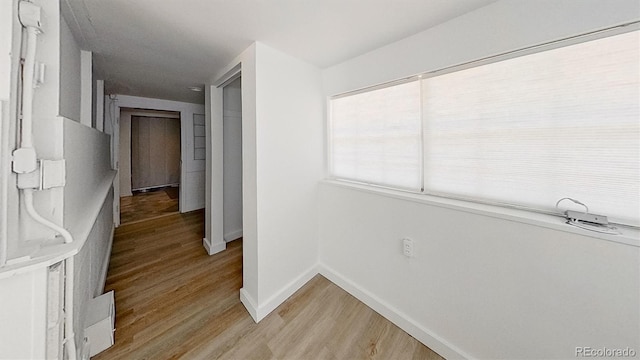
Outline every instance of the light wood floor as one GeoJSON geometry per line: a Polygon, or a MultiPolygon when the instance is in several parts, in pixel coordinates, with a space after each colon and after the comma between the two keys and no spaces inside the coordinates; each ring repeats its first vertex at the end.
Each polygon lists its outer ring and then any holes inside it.
{"type": "Polygon", "coordinates": [[[162,218],[121,226],[116,232],[108,276],[106,290],[115,290],[116,308],[116,344],[92,359],[100,360],[115,359],[392,359],[442,359],[438,355],[319,274],[258,324],[255,324],[239,300],[239,290],[242,284],[242,243],[239,239],[228,244],[227,250],[209,257],[201,244],[203,233],[203,211],[190,213],[170,215],[162,218]]]}
{"type": "Polygon", "coordinates": [[[178,195],[178,188],[173,187],[169,187],[164,189],[158,189],[142,193],[136,193],[132,196],[122,197],[120,199],[121,224],[131,223],[160,217],[179,212],[178,195]]]}

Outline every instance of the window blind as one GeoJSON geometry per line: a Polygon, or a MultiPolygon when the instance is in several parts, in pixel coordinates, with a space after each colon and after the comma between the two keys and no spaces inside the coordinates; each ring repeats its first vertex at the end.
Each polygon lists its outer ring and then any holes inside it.
{"type": "Polygon", "coordinates": [[[329,151],[330,173],[335,178],[449,196],[555,212],[555,203],[559,198],[570,197],[586,203],[592,213],[607,215],[612,221],[638,226],[640,220],[640,31],[626,33],[491,63],[405,83],[333,98],[330,103],[329,151]]]}
{"type": "Polygon", "coordinates": [[[638,31],[627,33],[516,58],[429,78],[423,81],[423,98],[425,122],[425,186],[429,191],[520,205],[545,210],[554,210],[555,201],[567,195],[588,204],[590,212],[602,214],[626,223],[638,224],[640,205],[640,125],[640,37],[638,31]]]}
{"type": "Polygon", "coordinates": [[[330,141],[330,164],[332,177],[379,185],[419,191],[422,186],[421,107],[420,84],[417,80],[406,83],[331,100],[330,141]]]}

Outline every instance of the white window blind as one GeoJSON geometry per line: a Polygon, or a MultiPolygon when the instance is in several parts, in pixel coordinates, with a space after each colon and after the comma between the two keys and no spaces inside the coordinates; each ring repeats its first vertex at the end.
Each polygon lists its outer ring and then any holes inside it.
{"type": "Polygon", "coordinates": [[[544,210],[553,210],[557,199],[568,196],[586,203],[592,212],[606,215],[626,223],[638,223],[640,207],[639,179],[640,175],[640,74],[640,33],[636,31],[455,72],[427,79],[423,83],[425,127],[425,187],[431,191],[521,205],[544,210]]]}
{"type": "Polygon", "coordinates": [[[417,191],[469,199],[514,205],[552,212],[557,200],[564,197],[578,199],[588,205],[590,212],[606,215],[615,222],[639,226],[640,222],[640,31],[626,33],[522,56],[389,87],[331,99],[329,139],[330,172],[333,177],[417,191]]]}
{"type": "Polygon", "coordinates": [[[367,183],[419,191],[422,186],[422,168],[420,82],[411,82],[339,98],[331,100],[330,144],[331,174],[337,178],[359,181],[367,183]]]}

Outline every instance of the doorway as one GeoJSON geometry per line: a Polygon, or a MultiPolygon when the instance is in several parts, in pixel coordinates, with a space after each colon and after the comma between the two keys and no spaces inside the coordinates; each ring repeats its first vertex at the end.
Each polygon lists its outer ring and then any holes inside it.
{"type": "Polygon", "coordinates": [[[160,217],[179,212],[179,192],[181,173],[181,121],[179,112],[121,108],[120,141],[120,153],[119,157],[120,169],[120,223],[125,224],[160,217]]]}
{"type": "Polygon", "coordinates": [[[243,210],[242,173],[242,107],[241,78],[239,77],[234,80],[226,84],[223,88],[223,202],[223,237],[225,242],[233,241],[242,237],[243,230],[242,215],[243,210]]]}

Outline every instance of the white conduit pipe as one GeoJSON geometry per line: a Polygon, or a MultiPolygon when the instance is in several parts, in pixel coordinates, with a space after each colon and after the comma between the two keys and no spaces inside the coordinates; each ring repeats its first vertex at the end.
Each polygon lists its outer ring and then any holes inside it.
{"type": "MultiPolygon", "coordinates": [[[[33,148],[32,133],[33,103],[35,60],[38,29],[30,26],[27,29],[27,48],[24,68],[22,102],[23,106],[22,109],[21,148],[33,148]]],[[[64,344],[68,355],[68,359],[73,360],[77,360],[75,336],[74,329],[74,258],[71,256],[65,260],[65,299],[64,303],[65,323],[65,340],[64,344]]],[[[42,217],[35,209],[33,203],[33,197],[34,189],[22,189],[26,211],[35,221],[59,233],[64,239],[65,243],[72,243],[73,239],[70,233],[62,227],[42,217]]]]}
{"type": "Polygon", "coordinates": [[[24,200],[27,213],[37,222],[53,230],[61,235],[64,239],[64,243],[69,243],[73,242],[72,235],[64,228],[44,218],[35,210],[34,205],[33,197],[34,189],[23,189],[24,200]]]}
{"type": "Polygon", "coordinates": [[[33,148],[32,135],[33,102],[34,84],[35,60],[38,29],[34,27],[27,27],[27,48],[25,61],[24,65],[22,103],[23,104],[22,111],[23,117],[21,125],[21,148],[33,148]]]}

